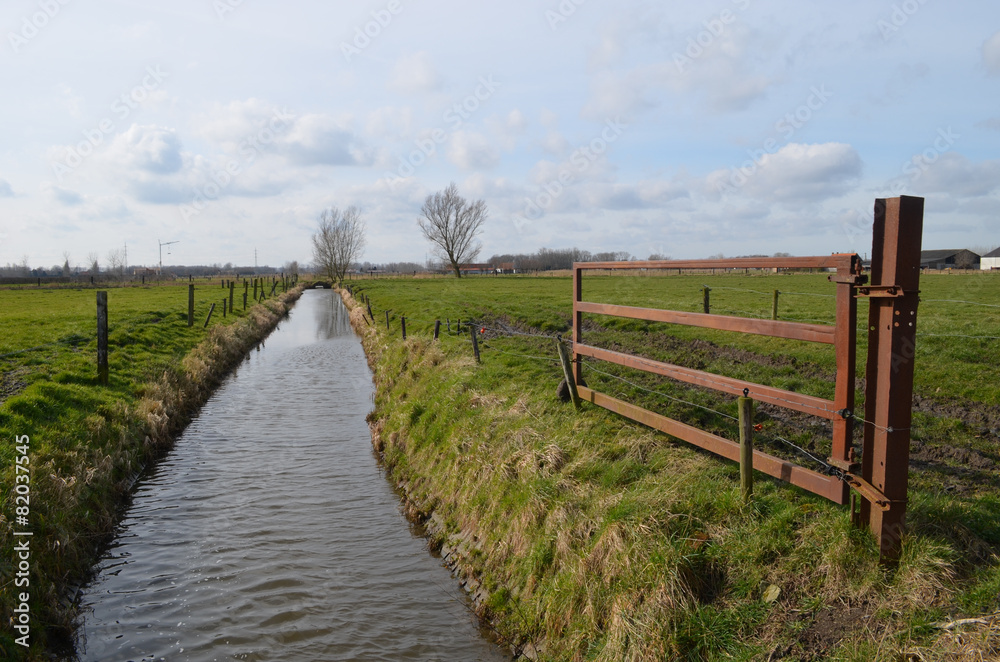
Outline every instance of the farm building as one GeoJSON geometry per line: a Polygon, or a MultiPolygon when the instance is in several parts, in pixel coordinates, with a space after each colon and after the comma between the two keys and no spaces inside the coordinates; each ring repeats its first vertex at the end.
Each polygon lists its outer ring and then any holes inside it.
{"type": "Polygon", "coordinates": [[[993,270],[1000,269],[1000,247],[982,256],[980,263],[980,270],[993,270]]]}
{"type": "Polygon", "coordinates": [[[943,250],[927,250],[921,252],[921,269],[943,269],[947,268],[970,269],[978,268],[980,263],[980,255],[966,249],[945,249],[943,250]]]}

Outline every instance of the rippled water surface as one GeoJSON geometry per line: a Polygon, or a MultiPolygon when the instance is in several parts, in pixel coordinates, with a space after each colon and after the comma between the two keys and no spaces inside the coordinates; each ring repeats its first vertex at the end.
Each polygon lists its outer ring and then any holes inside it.
{"type": "Polygon", "coordinates": [[[489,661],[510,659],[480,636],[459,586],[399,513],[398,498],[375,464],[365,417],[371,407],[372,383],[363,352],[338,296],[329,291],[308,291],[296,304],[289,319],[226,381],[180,438],[174,450],[140,486],[114,546],[99,567],[101,573],[83,597],[84,615],[79,654],[82,660],[434,660],[489,661]]]}

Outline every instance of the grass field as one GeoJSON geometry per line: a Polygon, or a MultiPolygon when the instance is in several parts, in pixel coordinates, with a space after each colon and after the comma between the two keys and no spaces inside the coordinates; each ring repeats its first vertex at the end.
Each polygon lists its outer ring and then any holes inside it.
{"type": "MultiPolygon", "coordinates": [[[[14,484],[15,436],[28,435],[31,473],[29,526],[33,536],[30,583],[32,631],[30,656],[64,644],[72,629],[74,585],[83,580],[99,548],[113,530],[129,488],[142,469],[164,449],[222,375],[275,324],[286,309],[278,300],[281,286],[269,300],[244,312],[241,286],[234,297],[236,313],[222,316],[222,298],[228,293],[218,280],[196,282],[195,325],[187,327],[188,283],[143,287],[108,287],[110,380],[106,387],[96,382],[96,290],[33,288],[0,290],[0,439],[0,475],[5,486],[14,484]],[[206,329],[205,322],[211,303],[218,304],[206,329]]],[[[5,488],[0,565],[2,578],[4,623],[12,615],[14,559],[14,492],[5,488]]],[[[9,660],[27,652],[13,645],[11,628],[3,627],[0,645],[9,660]]]]}
{"type": "MultiPolygon", "coordinates": [[[[849,526],[846,509],[771,479],[761,478],[751,507],[740,503],[737,467],[587,404],[579,414],[554,396],[561,375],[552,340],[542,335],[568,332],[571,316],[571,284],[569,278],[497,278],[373,280],[350,283],[371,299],[375,324],[361,322],[379,386],[375,412],[376,442],[393,477],[407,484],[415,511],[444,520],[447,530],[438,542],[464,548],[462,569],[481,579],[489,594],[486,609],[503,639],[540,650],[542,660],[738,659],[951,660],[995,659],[1000,653],[1000,626],[994,618],[961,630],[937,627],[955,618],[993,616],[1000,608],[1000,393],[995,378],[1000,338],[1000,279],[992,275],[934,275],[923,277],[918,329],[909,521],[902,561],[895,569],[881,567],[872,537],[849,526]],[[476,319],[482,338],[482,364],[474,364],[468,334],[430,341],[434,320],[476,319]],[[400,340],[399,315],[407,316],[408,341],[400,340]],[[390,310],[391,332],[385,330],[385,311],[390,310]]],[[[831,347],[691,328],[587,316],[584,338],[594,344],[825,397],[831,397],[835,361],[831,347]]],[[[703,284],[712,288],[713,311],[770,318],[771,292],[781,290],[781,319],[833,322],[833,288],[822,275],[734,275],[589,277],[583,286],[585,299],[700,312],[703,284]]],[[[734,439],[733,399],[594,361],[583,371],[591,386],[734,439]]],[[[774,440],[782,436],[823,458],[829,451],[829,430],[818,420],[759,408],[760,443],[809,467],[809,461],[774,440]]],[[[859,375],[863,375],[865,348],[860,334],[859,375]]],[[[859,323],[867,321],[867,306],[860,302],[859,323]]]]}

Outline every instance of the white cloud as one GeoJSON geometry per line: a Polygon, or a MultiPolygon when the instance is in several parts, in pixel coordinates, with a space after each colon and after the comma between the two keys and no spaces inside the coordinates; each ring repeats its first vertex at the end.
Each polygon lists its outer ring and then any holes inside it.
{"type": "Polygon", "coordinates": [[[398,141],[412,137],[414,129],[414,116],[413,109],[405,106],[401,107],[386,106],[374,109],[366,115],[365,133],[373,139],[398,141]]]}
{"type": "Polygon", "coordinates": [[[12,188],[8,181],[0,178],[0,197],[14,197],[14,193],[12,188]]]}
{"type": "Polygon", "coordinates": [[[83,203],[83,197],[79,194],[73,191],[45,182],[42,186],[43,192],[61,204],[68,206],[76,206],[83,203]]]}
{"type": "Polygon", "coordinates": [[[922,191],[944,193],[965,197],[973,197],[989,195],[1000,188],[1000,160],[993,160],[974,163],[964,156],[956,152],[946,152],[914,181],[914,186],[922,191]]]}
{"type": "Polygon", "coordinates": [[[466,170],[485,169],[494,167],[499,162],[500,158],[497,151],[483,134],[470,131],[460,130],[452,135],[448,152],[448,159],[455,165],[466,170]]]}
{"type": "Polygon", "coordinates": [[[984,43],[982,53],[984,64],[988,72],[993,75],[1000,75],[1000,30],[984,43]]]}
{"type": "Polygon", "coordinates": [[[116,136],[109,147],[108,157],[131,169],[137,169],[151,174],[164,175],[177,172],[182,167],[181,142],[174,129],[152,125],[143,125],[133,124],[128,130],[116,136]]]}
{"type": "Polygon", "coordinates": [[[287,133],[278,136],[279,150],[293,163],[299,165],[350,165],[370,163],[372,158],[352,133],[343,127],[338,121],[327,115],[307,115],[297,119],[287,133]]]}
{"type": "Polygon", "coordinates": [[[403,56],[395,63],[388,85],[390,90],[403,94],[422,94],[437,91],[440,87],[440,81],[427,50],[403,56]]]}
{"type": "Polygon", "coordinates": [[[762,200],[778,201],[815,202],[842,194],[855,184],[862,172],[862,161],[858,153],[851,145],[840,143],[810,144],[789,143],[774,154],[765,154],[753,168],[747,167],[741,170],[716,171],[706,179],[709,188],[723,184],[735,186],[750,196],[762,200]]]}

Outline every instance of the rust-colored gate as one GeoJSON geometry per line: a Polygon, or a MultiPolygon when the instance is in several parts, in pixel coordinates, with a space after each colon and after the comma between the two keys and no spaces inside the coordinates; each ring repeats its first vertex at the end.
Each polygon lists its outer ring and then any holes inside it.
{"type": "Polygon", "coordinates": [[[740,444],[585,387],[581,357],[588,357],[665,376],[675,380],[737,396],[747,394],[755,400],[831,420],[833,426],[829,473],[817,472],[757,450],[753,454],[753,468],[844,505],[848,500],[850,486],[862,497],[861,510],[851,515],[858,526],[866,521],[879,541],[882,558],[891,559],[898,555],[906,508],[914,350],[923,212],[923,198],[904,197],[876,200],[870,284],[857,254],[838,254],[822,257],[574,263],[573,341],[574,377],[581,398],[729,459],[739,460],[740,444]],[[834,326],[746,318],[587,302],[583,298],[583,274],[584,270],[661,269],[707,269],[712,268],[799,269],[814,268],[835,270],[828,279],[836,286],[836,321],[834,326]],[[833,401],[587,345],[582,340],[582,318],[587,313],[724,330],[834,345],[837,369],[833,401]],[[855,378],[857,327],[857,300],[860,296],[870,298],[864,418],[855,415],[855,378]],[[863,421],[864,428],[861,464],[856,461],[852,440],[854,420],[863,421]]]}

